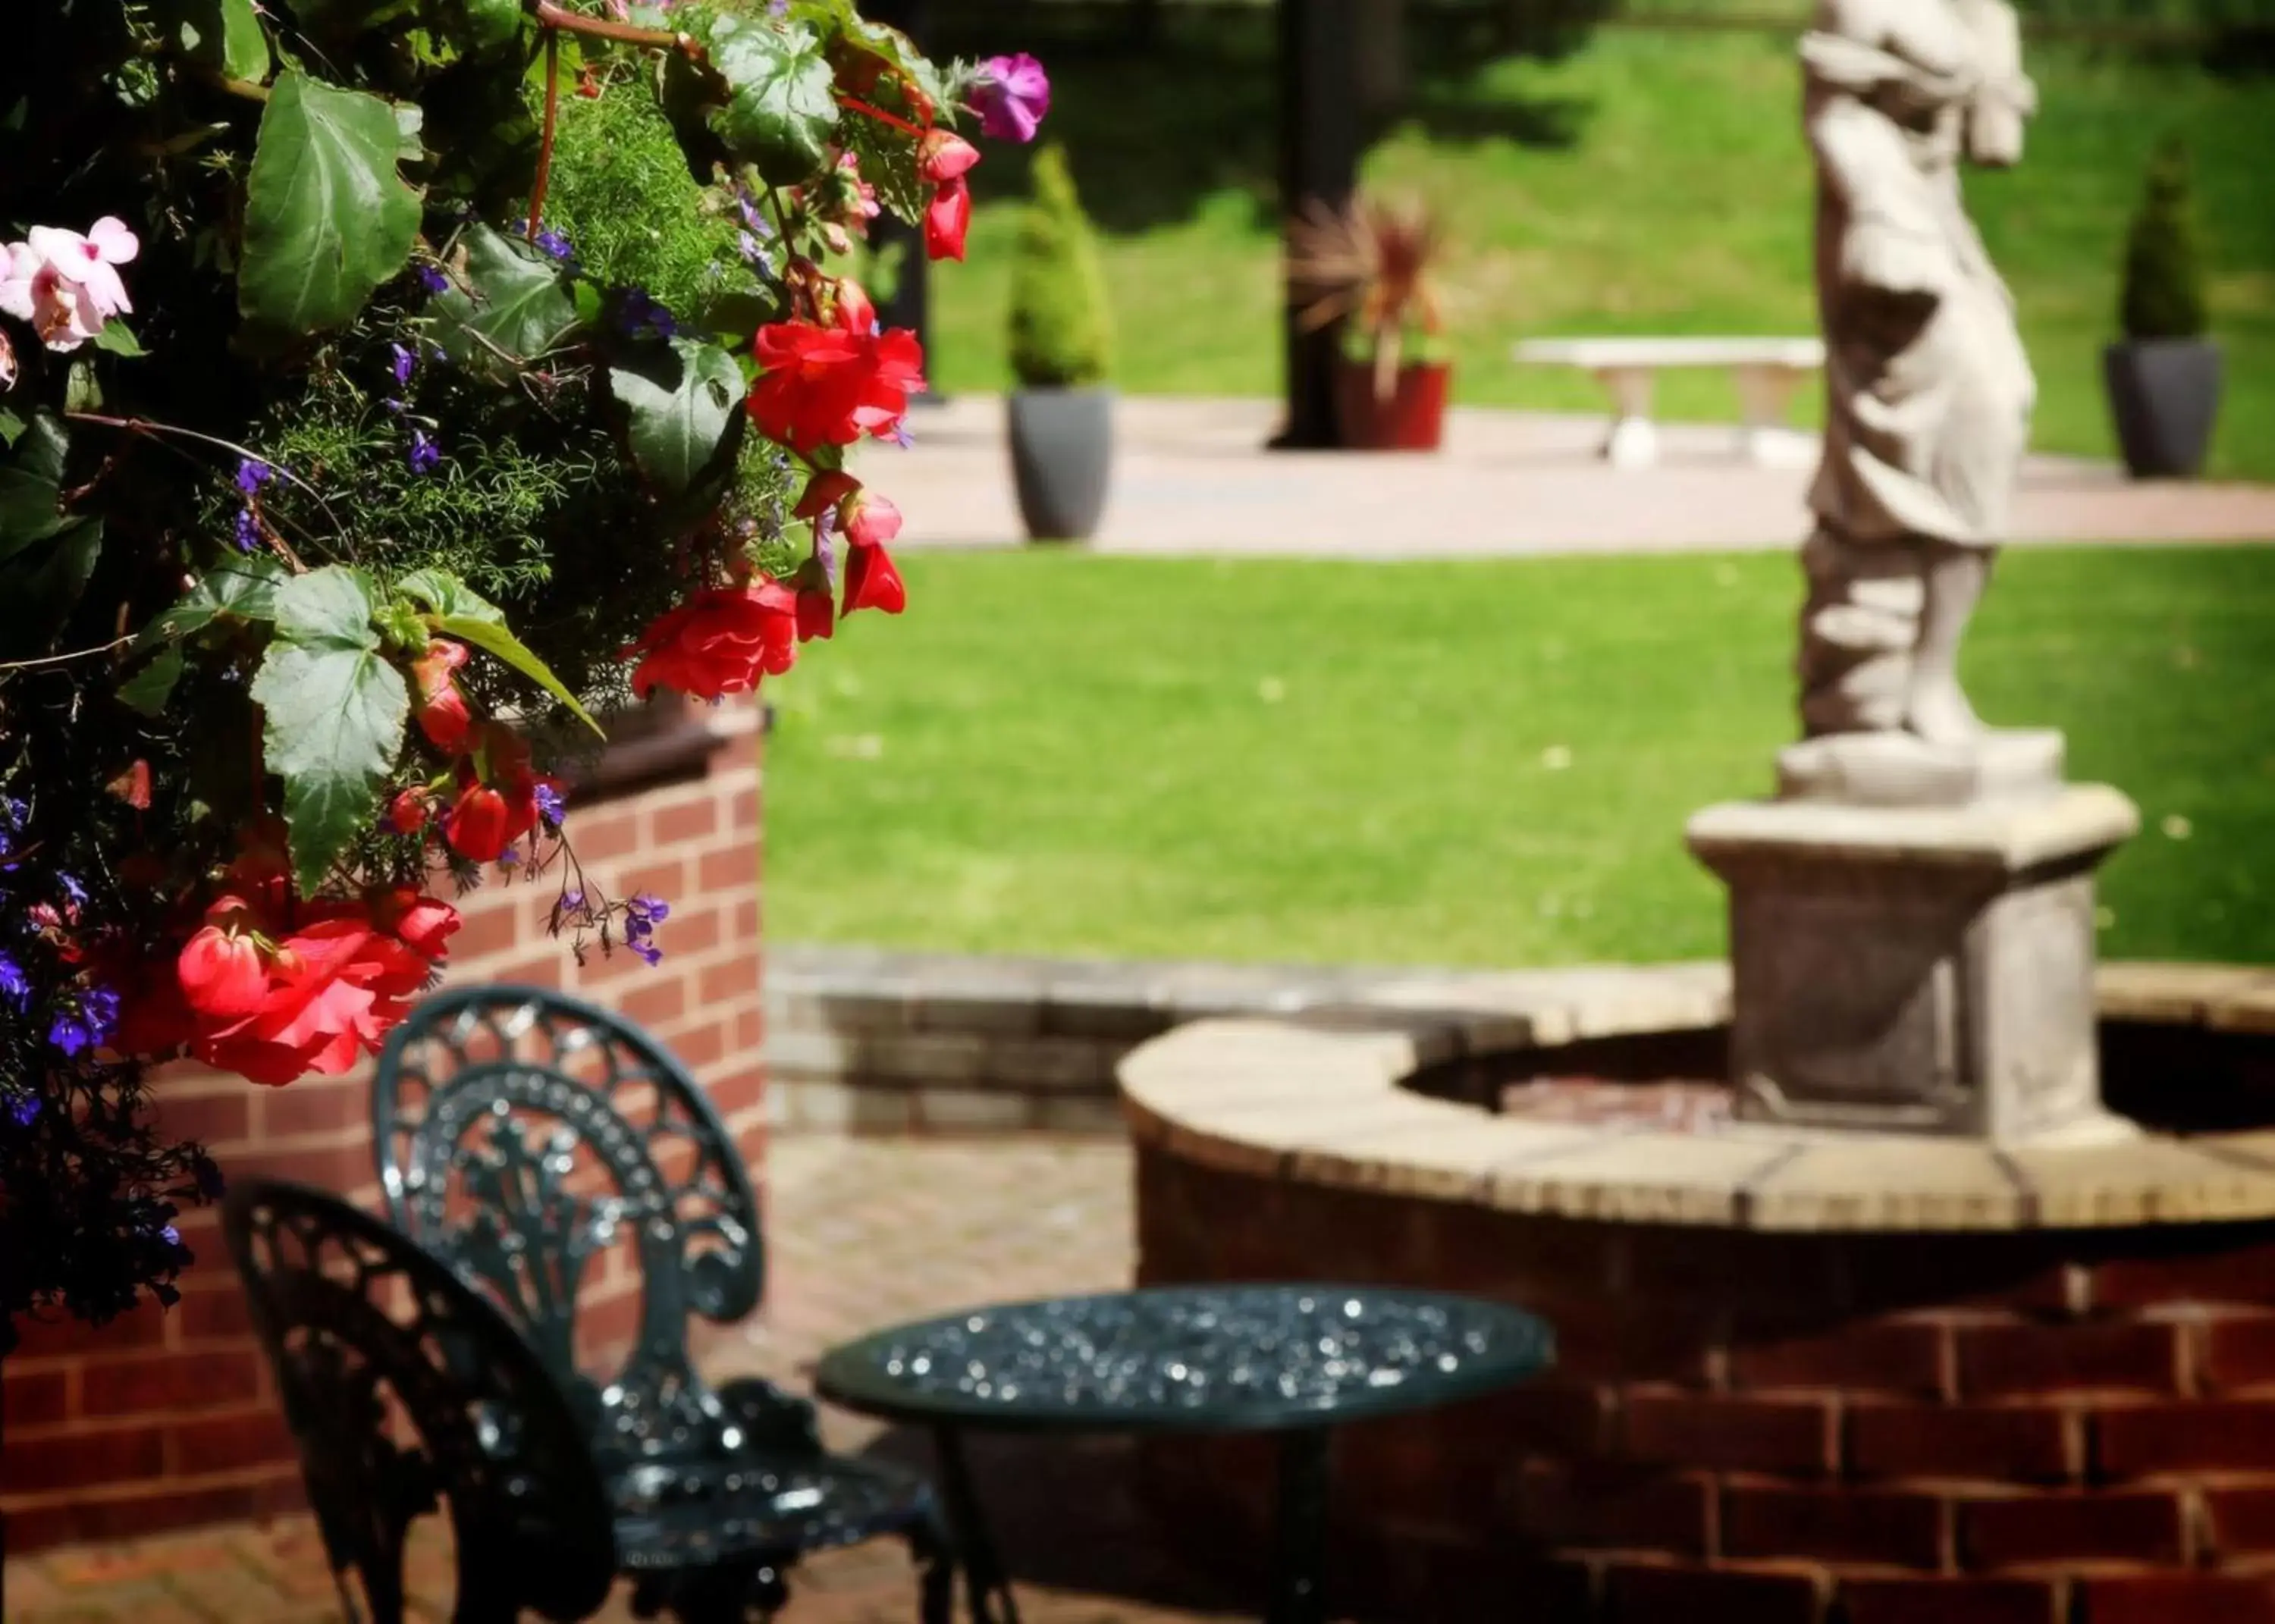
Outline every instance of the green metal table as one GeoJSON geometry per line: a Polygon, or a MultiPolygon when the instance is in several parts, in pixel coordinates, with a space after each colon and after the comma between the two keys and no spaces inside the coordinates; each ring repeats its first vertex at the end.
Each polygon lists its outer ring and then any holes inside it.
{"type": "Polygon", "coordinates": [[[964,1429],[1071,1433],[1273,1432],[1281,1435],[1270,1624],[1319,1624],[1327,1534],[1331,1430],[1339,1424],[1437,1407],[1510,1386],[1545,1369],[1553,1358],[1553,1333],[1539,1319],[1508,1306],[1464,1296],[1394,1288],[1279,1284],[1160,1288],[994,1306],[887,1329],[827,1353],[815,1381],[821,1397],[863,1414],[931,1429],[938,1446],[943,1497],[979,1624],[1017,1624],[1017,1610],[973,1488],[960,1438],[964,1429]]]}

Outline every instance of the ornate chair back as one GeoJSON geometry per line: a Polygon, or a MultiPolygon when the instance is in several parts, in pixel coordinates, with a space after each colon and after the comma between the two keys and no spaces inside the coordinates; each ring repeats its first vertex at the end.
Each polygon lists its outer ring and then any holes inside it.
{"type": "Polygon", "coordinates": [[[245,1179],[234,1186],[223,1210],[224,1232],[301,1454],[306,1487],[350,1619],[364,1617],[347,1574],[361,1579],[362,1598],[378,1624],[397,1624],[404,1615],[403,1550],[412,1521],[447,1499],[460,1567],[456,1619],[465,1624],[508,1624],[526,1607],[563,1621],[587,1617],[605,1601],[616,1564],[610,1509],[585,1434],[557,1385],[502,1317],[441,1264],[379,1220],[322,1192],[282,1182],[245,1179]]]}
{"type": "Polygon", "coordinates": [[[374,1145],[389,1216],[409,1235],[484,1288],[573,1394],[605,1469],[732,1452],[745,1433],[694,1370],[688,1349],[689,1315],[727,1323],[749,1315],[760,1299],[764,1268],[757,1200],[738,1152],[714,1107],[682,1066],[638,1028],[600,1008],[547,990],[493,985],[446,992],[423,1001],[393,1032],[381,1056],[372,1093],[374,1145]],[[628,1288],[596,1294],[593,1286],[629,1272],[636,1278],[636,1314],[621,1358],[601,1318],[628,1288]]]}

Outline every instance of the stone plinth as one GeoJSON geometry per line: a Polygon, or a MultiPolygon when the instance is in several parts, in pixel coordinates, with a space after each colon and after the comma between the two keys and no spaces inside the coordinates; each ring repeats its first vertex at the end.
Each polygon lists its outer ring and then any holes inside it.
{"type": "Polygon", "coordinates": [[[2093,1005],[2094,868],[2139,826],[2134,804],[2107,786],[2071,786],[2036,797],[1947,807],[1864,806],[1803,800],[1719,804],[1698,812],[1687,827],[1690,850],[1729,886],[1734,989],[1732,1065],[1741,1119],[1799,1125],[1968,1135],[2005,1142],[2089,1129],[2101,1117],[2093,1005]]]}

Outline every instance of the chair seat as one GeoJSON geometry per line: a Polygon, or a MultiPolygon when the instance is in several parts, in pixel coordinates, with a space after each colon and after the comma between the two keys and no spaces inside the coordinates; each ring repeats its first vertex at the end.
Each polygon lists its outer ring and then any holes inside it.
{"type": "Polygon", "coordinates": [[[620,1562],[629,1571],[687,1570],[760,1552],[789,1557],[909,1530],[935,1515],[932,1492],[922,1478],[889,1466],[825,1454],[794,1458],[753,1454],[711,1461],[644,1463],[611,1475],[607,1487],[615,1514],[620,1562]]]}

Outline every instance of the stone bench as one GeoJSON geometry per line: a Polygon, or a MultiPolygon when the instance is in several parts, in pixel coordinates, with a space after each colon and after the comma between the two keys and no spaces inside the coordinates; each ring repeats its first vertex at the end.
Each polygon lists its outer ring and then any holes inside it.
{"type": "Polygon", "coordinates": [[[1617,468],[1651,466],[1658,459],[1658,434],[1651,417],[1653,387],[1659,372],[1679,368],[1727,369],[1736,380],[1743,416],[1741,443],[1743,455],[1758,465],[1775,467],[1805,466],[1815,457],[1815,438],[1788,427],[1785,415],[1795,387],[1822,371],[1825,351],[1819,338],[1625,336],[1531,340],[1516,344],[1513,358],[1521,364],[1570,366],[1592,373],[1612,397],[1615,416],[1603,454],[1617,468]]]}

